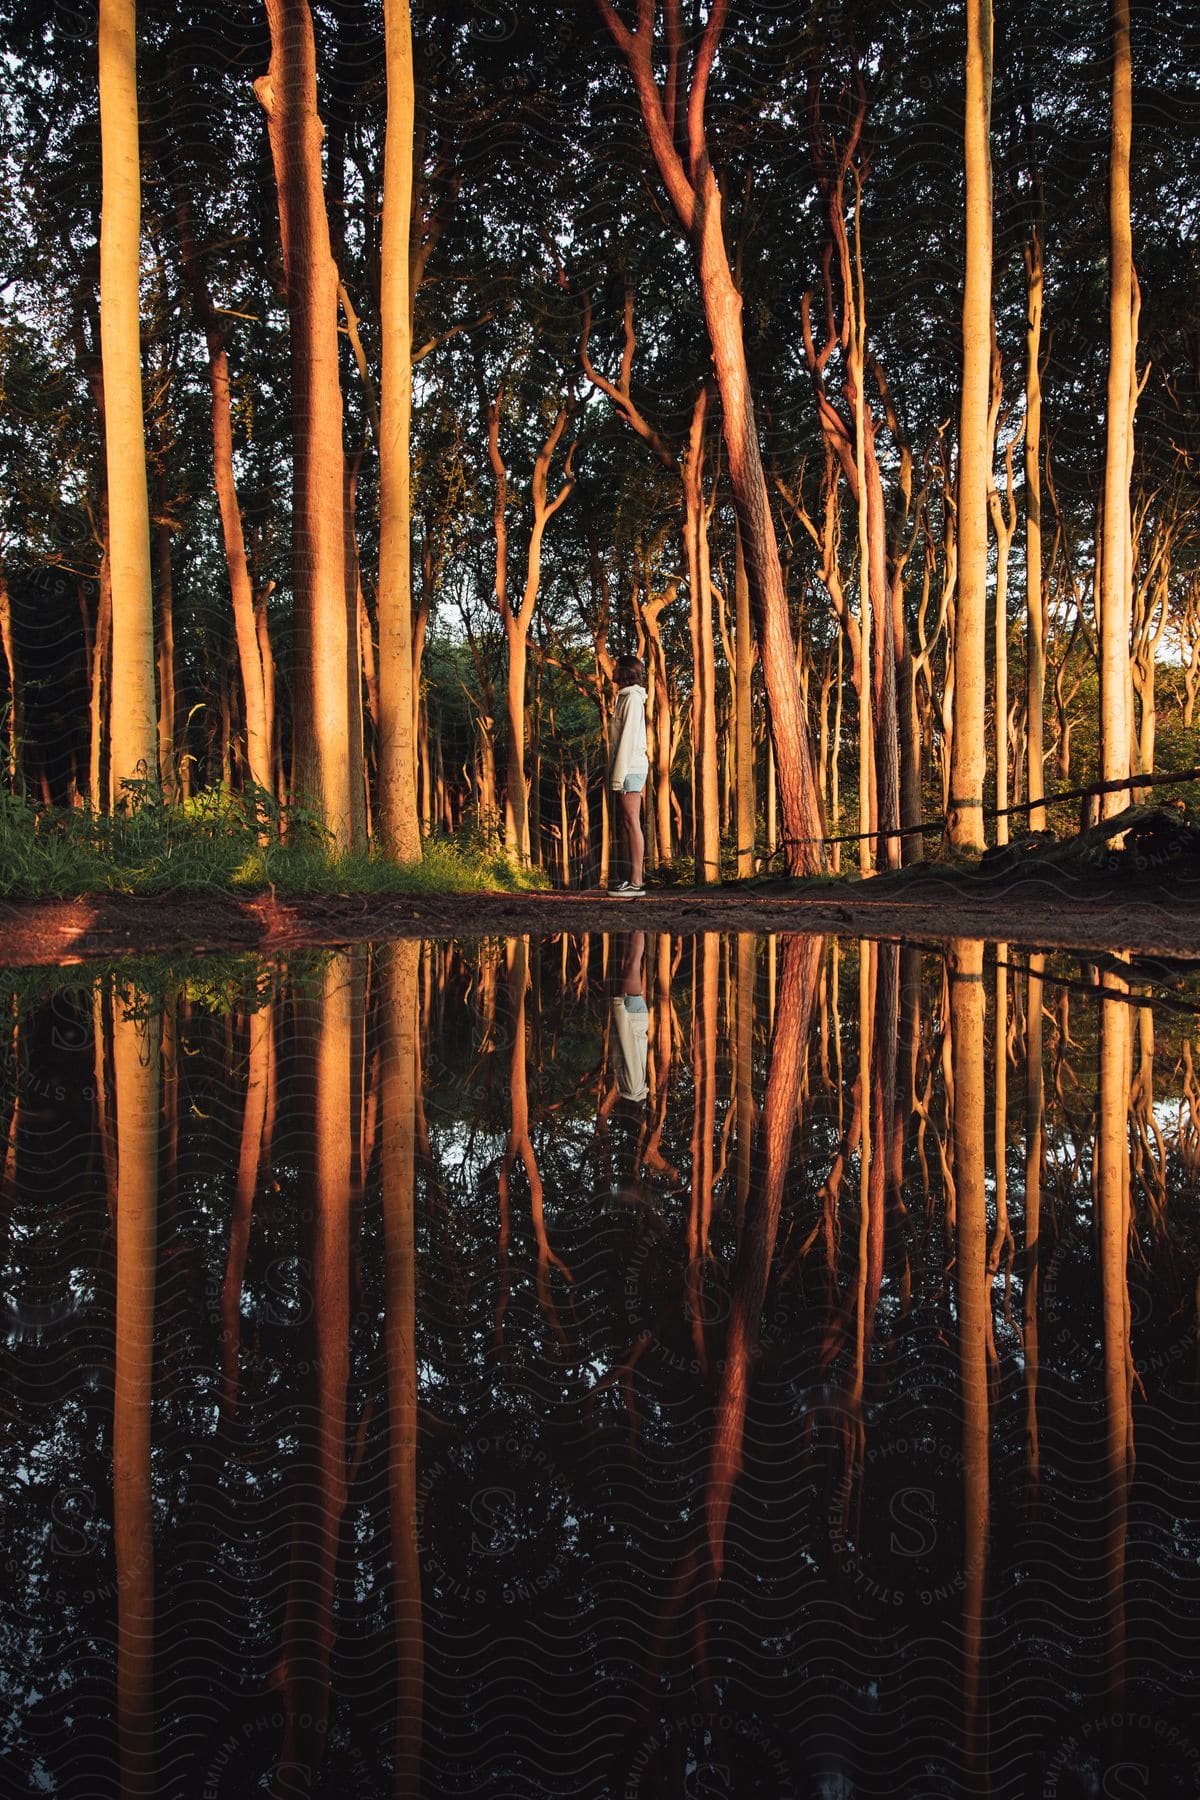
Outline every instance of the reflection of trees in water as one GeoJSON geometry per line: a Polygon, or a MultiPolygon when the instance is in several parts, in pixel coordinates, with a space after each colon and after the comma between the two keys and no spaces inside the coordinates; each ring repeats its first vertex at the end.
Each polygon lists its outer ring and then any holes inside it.
{"type": "MultiPolygon", "coordinates": [[[[275,1762],[413,1797],[452,1769],[523,1792],[535,1764],[627,1776],[671,1793],[701,1764],[765,1783],[854,1772],[865,1794],[909,1763],[970,1793],[1034,1768],[1065,1684],[1095,1700],[1108,1765],[1130,1752],[1114,1720],[1160,1669],[1158,1602],[1194,1539],[1154,1532],[1156,1494],[1179,1484],[1171,1420],[1194,1372],[1197,1239],[1193,1017],[1147,1006],[1138,978],[955,941],[947,955],[888,945],[662,936],[648,941],[649,1099],[628,1113],[615,1106],[606,984],[623,965],[613,946],[578,941],[366,949],[215,981],[171,976],[152,1000],[79,978],[52,1001],[18,993],[2,1104],[7,1218],[5,1467],[38,1471],[32,1482],[5,1481],[10,1577],[26,1594],[13,1692],[46,1692],[63,1641],[92,1646],[91,1689],[115,1680],[117,1737],[85,1723],[83,1740],[135,1791],[153,1792],[155,1696],[158,1764],[182,1756],[201,1774],[231,1734],[229,1706],[272,1708],[275,1762]]],[[[52,1703],[40,1702],[38,1741],[73,1743],[52,1703]]]]}
{"type": "Polygon", "coordinates": [[[151,1482],[151,1407],[154,1350],[159,1183],[160,1023],[155,1011],[141,1017],[136,995],[118,984],[112,998],[112,1057],[117,1155],[116,1220],[116,1307],[113,1364],[112,1498],[113,1542],[117,1596],[117,1734],[122,1794],[137,1800],[156,1793],[154,1741],[155,1578],[151,1482]]]}

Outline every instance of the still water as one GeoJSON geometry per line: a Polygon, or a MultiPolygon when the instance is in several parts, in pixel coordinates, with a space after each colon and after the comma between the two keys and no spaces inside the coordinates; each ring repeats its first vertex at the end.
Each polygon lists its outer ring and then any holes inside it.
{"type": "Polygon", "coordinates": [[[1200,1795],[1197,1277],[1200,1264],[1200,982],[1185,969],[982,946],[640,934],[369,946],[267,964],[235,959],[7,974],[0,1050],[3,1384],[0,1792],[76,1797],[442,1796],[864,1800],[1118,1796],[1173,1800],[1200,1795]]]}

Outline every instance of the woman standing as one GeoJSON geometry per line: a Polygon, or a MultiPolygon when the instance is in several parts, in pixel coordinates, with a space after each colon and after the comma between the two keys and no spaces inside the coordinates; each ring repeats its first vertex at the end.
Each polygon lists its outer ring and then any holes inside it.
{"type": "Polygon", "coordinates": [[[629,864],[629,877],[608,890],[610,897],[619,898],[644,895],[644,838],[642,826],[643,793],[649,769],[646,741],[645,713],[647,698],[645,686],[646,672],[644,663],[636,657],[622,657],[616,661],[612,679],[617,692],[611,729],[607,784],[616,796],[617,817],[629,864]]]}

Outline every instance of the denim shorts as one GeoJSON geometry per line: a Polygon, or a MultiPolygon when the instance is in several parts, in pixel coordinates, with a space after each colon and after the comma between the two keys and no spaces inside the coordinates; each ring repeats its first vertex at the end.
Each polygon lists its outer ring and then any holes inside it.
{"type": "Polygon", "coordinates": [[[623,786],[619,791],[625,793],[643,792],[647,777],[645,773],[628,773],[624,779],[623,786]]]}

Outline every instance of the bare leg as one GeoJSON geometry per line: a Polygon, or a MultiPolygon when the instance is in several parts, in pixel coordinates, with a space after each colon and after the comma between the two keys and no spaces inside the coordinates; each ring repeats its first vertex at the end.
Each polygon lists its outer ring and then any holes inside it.
{"type": "Polygon", "coordinates": [[[619,817],[630,865],[630,880],[633,886],[642,886],[644,873],[644,836],[642,826],[642,812],[643,796],[641,791],[632,793],[619,793],[618,798],[619,817]]]}

